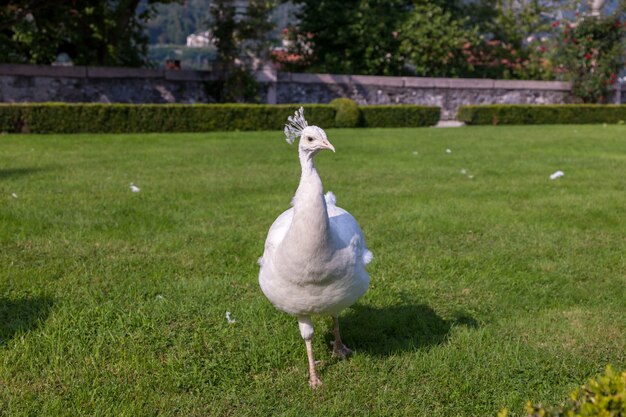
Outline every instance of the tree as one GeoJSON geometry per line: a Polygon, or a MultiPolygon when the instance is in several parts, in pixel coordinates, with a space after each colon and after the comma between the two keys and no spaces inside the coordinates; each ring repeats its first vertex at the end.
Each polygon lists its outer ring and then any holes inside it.
{"type": "Polygon", "coordinates": [[[299,0],[294,2],[301,7],[297,16],[300,21],[298,30],[312,41],[314,55],[311,70],[321,72],[375,75],[401,75],[404,67],[403,57],[398,54],[399,43],[398,34],[400,26],[412,6],[412,2],[407,0],[352,0],[340,1],[299,0]]]}
{"type": "Polygon", "coordinates": [[[412,74],[434,76],[461,76],[526,77],[525,68],[537,68],[537,65],[523,65],[531,54],[522,53],[528,34],[546,27],[546,17],[542,15],[546,1],[534,0],[372,0],[323,1],[313,0],[296,0],[301,7],[299,33],[311,41],[314,54],[309,70],[321,72],[391,75],[412,74]]]}
{"type": "Polygon", "coordinates": [[[155,11],[154,6],[159,3],[179,2],[184,0],[147,0],[147,7],[142,12],[136,13],[140,0],[58,0],[53,2],[46,0],[8,0],[0,9],[0,61],[20,63],[51,64],[60,53],[66,53],[75,65],[141,66],[146,63],[147,38],[144,32],[143,24],[155,11]]]}
{"type": "Polygon", "coordinates": [[[464,45],[476,44],[479,39],[476,27],[465,29],[468,19],[455,19],[450,12],[435,4],[416,5],[400,29],[399,36],[400,43],[398,51],[416,75],[422,76],[437,77],[466,76],[470,71],[470,67],[466,60],[464,45]]]}

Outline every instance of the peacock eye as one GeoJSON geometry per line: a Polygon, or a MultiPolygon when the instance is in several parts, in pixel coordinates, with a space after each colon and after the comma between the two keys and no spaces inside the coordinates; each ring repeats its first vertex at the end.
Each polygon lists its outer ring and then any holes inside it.
{"type": "Polygon", "coordinates": [[[313,138],[311,137],[307,137],[307,140],[310,142],[314,141],[313,140],[313,138]]]}

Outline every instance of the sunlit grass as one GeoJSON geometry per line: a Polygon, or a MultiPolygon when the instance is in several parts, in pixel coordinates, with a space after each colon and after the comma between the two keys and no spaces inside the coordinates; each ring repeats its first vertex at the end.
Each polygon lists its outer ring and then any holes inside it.
{"type": "Polygon", "coordinates": [[[396,415],[461,416],[492,415],[505,406],[518,414],[527,400],[558,403],[574,388],[612,363],[617,370],[626,369],[626,128],[619,126],[537,126],[428,129],[331,130],[327,132],[338,153],[319,154],[316,163],[325,186],[337,195],[338,204],[358,218],[376,260],[370,265],[371,288],[361,301],[342,315],[343,339],[355,354],[343,363],[330,358],[329,318],[317,318],[314,345],[323,386],[314,393],[308,388],[305,350],[294,319],[272,308],[258,287],[256,259],[261,255],[266,232],[277,215],[288,207],[300,175],[295,147],[286,144],[280,132],[144,135],[0,135],[0,415],[296,415],[396,415]],[[547,177],[558,169],[566,176],[553,182],[547,177]],[[229,325],[224,312],[230,311],[237,322],[229,325]],[[142,190],[134,194],[129,188],[131,181],[142,190]]]}

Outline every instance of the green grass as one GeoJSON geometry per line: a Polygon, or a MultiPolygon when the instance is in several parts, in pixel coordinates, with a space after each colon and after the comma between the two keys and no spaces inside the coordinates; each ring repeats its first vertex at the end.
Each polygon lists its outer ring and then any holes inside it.
{"type": "Polygon", "coordinates": [[[261,255],[266,232],[278,213],[287,208],[300,178],[296,150],[285,143],[281,132],[141,135],[0,135],[0,415],[208,416],[213,415],[378,415],[469,416],[492,415],[505,406],[518,415],[527,400],[555,404],[611,362],[618,371],[626,368],[626,126],[535,126],[521,127],[331,130],[327,133],[338,152],[318,155],[317,164],[325,187],[336,193],[338,202],[359,220],[375,258],[369,269],[372,280],[369,292],[352,308],[342,313],[343,339],[355,352],[346,362],[330,358],[330,318],[317,317],[314,345],[323,386],[314,393],[308,387],[305,349],[295,319],[274,309],[258,288],[256,259],[261,255]],[[558,169],[566,174],[554,182],[547,177],[558,169]],[[226,323],[225,311],[229,310],[237,323],[226,323]],[[142,189],[138,194],[129,191],[131,181],[142,189]]]}

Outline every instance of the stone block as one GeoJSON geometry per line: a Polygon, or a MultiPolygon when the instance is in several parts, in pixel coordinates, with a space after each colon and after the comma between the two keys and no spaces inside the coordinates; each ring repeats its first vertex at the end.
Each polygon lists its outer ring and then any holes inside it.
{"type": "Polygon", "coordinates": [[[403,77],[403,84],[405,87],[424,88],[449,88],[449,79],[443,78],[417,77],[403,77]]]}
{"type": "Polygon", "coordinates": [[[512,80],[494,80],[494,88],[499,89],[503,89],[514,90],[518,89],[529,90],[538,90],[569,91],[571,87],[569,82],[552,81],[512,80]]]}
{"type": "Polygon", "coordinates": [[[349,77],[350,78],[349,83],[374,86],[404,87],[404,82],[403,78],[399,77],[381,76],[368,76],[354,75],[349,77]]]}
{"type": "Polygon", "coordinates": [[[118,67],[87,67],[87,78],[107,78],[109,79],[114,78],[164,78],[164,70],[160,69],[130,68],[118,67]]]}
{"type": "Polygon", "coordinates": [[[192,70],[164,70],[164,78],[168,80],[177,81],[204,82],[202,81],[214,81],[218,78],[216,74],[212,72],[208,71],[192,70]]]}
{"type": "Polygon", "coordinates": [[[86,67],[78,66],[55,66],[35,65],[13,64],[0,64],[0,75],[29,76],[52,77],[61,77],[82,78],[86,77],[86,67]]]}
{"type": "Polygon", "coordinates": [[[351,76],[347,75],[323,74],[295,73],[290,73],[290,81],[299,83],[308,84],[351,84],[351,76]]]}

